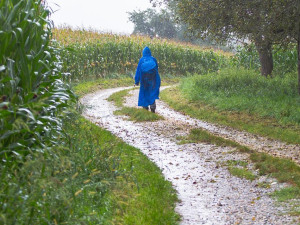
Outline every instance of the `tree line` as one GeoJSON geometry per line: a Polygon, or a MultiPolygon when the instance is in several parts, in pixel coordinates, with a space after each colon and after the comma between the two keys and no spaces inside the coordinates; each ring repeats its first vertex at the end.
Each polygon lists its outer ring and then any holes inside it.
{"type": "Polygon", "coordinates": [[[168,6],[168,7],[159,11],[152,8],[149,8],[145,10],[133,10],[132,12],[128,12],[129,19],[134,25],[133,34],[143,35],[153,37],[171,39],[183,42],[187,42],[202,46],[209,46],[221,48],[227,50],[230,48],[223,44],[221,45],[208,37],[203,39],[195,37],[188,35],[188,26],[183,22],[178,21],[176,16],[172,7],[168,6]]]}

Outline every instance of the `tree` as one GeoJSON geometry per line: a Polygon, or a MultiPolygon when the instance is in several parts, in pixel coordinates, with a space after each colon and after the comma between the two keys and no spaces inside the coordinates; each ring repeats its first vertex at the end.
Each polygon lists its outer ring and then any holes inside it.
{"type": "Polygon", "coordinates": [[[152,19],[150,25],[154,27],[155,33],[160,37],[171,39],[176,38],[178,31],[179,30],[177,25],[172,16],[171,13],[166,10],[162,10],[160,13],[154,14],[152,19]]]}
{"type": "Polygon", "coordinates": [[[137,11],[129,12],[129,19],[133,24],[134,22],[134,29],[133,34],[138,34],[152,36],[154,35],[154,32],[153,27],[150,26],[151,20],[151,15],[155,14],[155,10],[151,9],[148,9],[144,11],[137,11]]]}
{"type": "Polygon", "coordinates": [[[297,12],[295,13],[296,15],[297,20],[295,28],[295,35],[297,40],[298,58],[298,92],[300,96],[300,1],[298,0],[297,3],[297,12]]]}
{"type": "Polygon", "coordinates": [[[180,19],[188,24],[190,32],[199,37],[209,36],[218,41],[222,41],[227,40],[234,36],[241,39],[248,39],[254,43],[259,54],[261,65],[261,75],[267,75],[271,74],[273,69],[272,48],[272,44],[288,45],[296,42],[298,51],[298,91],[300,95],[300,0],[213,0],[149,0],[154,4],[166,3],[175,5],[176,13],[180,19]]]}
{"type": "Polygon", "coordinates": [[[129,20],[134,23],[134,29],[133,33],[135,34],[139,34],[151,36],[155,36],[163,38],[167,38],[170,39],[175,38],[178,32],[176,24],[172,17],[172,16],[167,10],[163,10],[159,13],[157,12],[153,9],[146,9],[148,10],[141,11],[137,11],[129,12],[129,20]]]}
{"type": "Polygon", "coordinates": [[[276,31],[267,26],[269,22],[268,17],[270,16],[271,6],[268,6],[264,1],[258,0],[246,1],[248,0],[217,0],[213,1],[207,0],[183,0],[177,2],[177,12],[181,19],[188,24],[191,32],[195,35],[203,38],[208,36],[220,42],[232,39],[234,37],[244,40],[246,39],[252,41],[255,45],[258,52],[261,64],[261,74],[265,76],[270,75],[273,69],[272,47],[273,41],[272,37],[276,31]]]}
{"type": "Polygon", "coordinates": [[[187,25],[176,20],[173,8],[169,4],[167,8],[158,12],[153,9],[147,9],[143,11],[137,11],[129,12],[129,20],[134,23],[134,29],[133,34],[138,34],[145,35],[153,37],[158,37],[177,40],[185,42],[189,42],[198,45],[211,46],[215,46],[216,44],[214,41],[208,38],[203,40],[199,38],[196,38],[188,34],[188,27],[187,25]]]}
{"type": "Polygon", "coordinates": [[[278,1],[281,5],[281,10],[275,13],[279,16],[279,21],[281,21],[282,35],[284,37],[286,37],[288,43],[291,42],[295,40],[297,44],[298,60],[298,92],[300,96],[300,0],[287,0],[282,2],[278,1]]]}

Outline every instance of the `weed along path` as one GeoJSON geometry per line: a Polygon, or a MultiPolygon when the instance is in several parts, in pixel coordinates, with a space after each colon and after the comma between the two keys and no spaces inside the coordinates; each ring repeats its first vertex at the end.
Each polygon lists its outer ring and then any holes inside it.
{"type": "MultiPolygon", "coordinates": [[[[121,138],[129,144],[140,149],[151,160],[160,168],[166,179],[171,182],[178,193],[179,201],[175,209],[182,217],[180,224],[194,225],[205,224],[214,224],[218,225],[227,224],[296,224],[295,218],[288,215],[288,207],[277,203],[268,194],[285,186],[268,177],[258,176],[251,180],[244,179],[231,175],[228,168],[228,162],[245,162],[245,166],[251,170],[252,165],[247,154],[236,151],[230,147],[220,147],[210,144],[198,143],[178,144],[177,136],[187,136],[192,128],[203,127],[228,138],[232,138],[243,143],[240,139],[247,139],[247,144],[256,149],[254,145],[257,143],[257,148],[262,149],[273,144],[266,140],[258,141],[253,138],[248,139],[246,133],[241,133],[228,129],[221,130],[216,126],[190,118],[171,109],[163,102],[157,100],[157,113],[163,116],[163,120],[152,122],[134,122],[127,120],[125,116],[117,116],[113,113],[117,108],[110,102],[106,100],[110,95],[125,88],[116,88],[99,91],[85,96],[80,101],[86,106],[83,115],[87,118],[100,126],[105,128],[121,138]]],[[[133,90],[126,100],[125,106],[136,107],[138,90],[133,90]]],[[[282,149],[286,146],[279,144],[282,149]]],[[[254,175],[258,172],[253,170],[254,175]]],[[[291,148],[298,148],[296,145],[291,148]]]]}

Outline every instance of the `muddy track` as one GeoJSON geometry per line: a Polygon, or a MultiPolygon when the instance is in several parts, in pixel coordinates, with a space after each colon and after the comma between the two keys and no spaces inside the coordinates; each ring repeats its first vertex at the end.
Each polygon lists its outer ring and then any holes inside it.
{"type": "MultiPolygon", "coordinates": [[[[268,194],[284,186],[270,178],[261,176],[253,181],[238,178],[231,175],[224,163],[228,160],[241,160],[248,161],[249,170],[253,167],[246,154],[242,154],[229,147],[218,147],[214,145],[200,143],[180,145],[177,144],[176,137],[188,134],[190,129],[200,127],[204,128],[217,135],[228,138],[249,146],[258,151],[264,151],[276,155],[282,155],[283,152],[287,152],[286,157],[298,160],[299,146],[288,145],[234,130],[229,128],[218,126],[190,118],[171,109],[161,101],[157,101],[157,113],[161,115],[166,119],[160,121],[136,123],[128,120],[124,117],[112,114],[117,108],[105,99],[112,94],[125,88],[116,88],[114,89],[103,90],[85,96],[80,100],[86,107],[83,114],[87,118],[100,126],[105,128],[131,145],[138,148],[154,162],[160,168],[166,179],[171,181],[178,194],[180,200],[175,209],[182,217],[181,224],[197,225],[202,224],[291,224],[296,224],[295,218],[288,215],[288,207],[276,203],[268,194]],[[262,182],[270,183],[270,188],[260,188],[258,184],[262,182]]],[[[133,90],[132,95],[126,99],[126,106],[136,107],[138,90],[133,90]]]]}

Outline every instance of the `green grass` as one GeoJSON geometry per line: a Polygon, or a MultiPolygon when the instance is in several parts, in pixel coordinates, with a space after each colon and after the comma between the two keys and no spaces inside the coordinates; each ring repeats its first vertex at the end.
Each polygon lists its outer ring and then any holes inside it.
{"type": "Polygon", "coordinates": [[[164,86],[175,85],[179,84],[181,79],[180,77],[173,76],[167,77],[165,76],[161,78],[161,86],[164,86]]]}
{"type": "MultiPolygon", "coordinates": [[[[81,119],[83,124],[79,126],[73,122],[71,123],[74,128],[73,132],[77,132],[78,128],[88,136],[95,134],[92,139],[89,140],[81,134],[76,134],[76,138],[80,136],[90,143],[95,143],[95,148],[100,150],[103,145],[111,154],[104,158],[102,160],[106,161],[110,161],[109,167],[114,176],[114,180],[110,181],[106,196],[108,203],[105,208],[109,208],[110,212],[106,212],[111,216],[106,220],[117,222],[124,224],[175,224],[179,217],[174,211],[175,204],[177,200],[176,194],[170,182],[166,181],[158,168],[154,163],[150,162],[148,158],[137,149],[124,143],[109,132],[85,120],[81,119]]],[[[89,207],[88,199],[83,199],[82,205],[89,207]]],[[[99,159],[94,159],[95,155],[88,160],[101,160],[99,159]]],[[[101,172],[103,175],[103,168],[101,172]]]]}
{"type": "Polygon", "coordinates": [[[125,97],[129,95],[130,88],[126,90],[124,90],[114,93],[106,100],[114,102],[116,106],[122,108],[119,110],[115,111],[116,116],[117,115],[124,115],[128,116],[130,120],[138,122],[151,121],[155,121],[163,119],[163,117],[154,113],[151,112],[144,109],[131,107],[124,107],[123,104],[125,100],[125,97]]]}
{"type": "Polygon", "coordinates": [[[271,188],[271,184],[268,182],[264,182],[266,181],[262,182],[258,182],[257,185],[257,186],[261,188],[266,188],[267,189],[271,188]]]}
{"type": "Polygon", "coordinates": [[[270,195],[280,202],[291,202],[291,209],[289,213],[292,216],[299,216],[300,214],[300,206],[299,202],[300,196],[300,187],[290,186],[274,192],[270,195]],[[297,200],[295,201],[292,200],[297,200]]]}
{"type": "Polygon", "coordinates": [[[161,92],[160,97],[172,107],[176,110],[191,116],[198,119],[204,120],[210,122],[232,127],[239,130],[244,130],[256,134],[279,140],[284,141],[288,143],[299,144],[300,142],[300,127],[297,125],[283,125],[278,122],[273,118],[263,117],[256,114],[251,114],[247,112],[241,112],[226,110],[220,110],[213,106],[212,107],[212,103],[205,103],[201,101],[188,100],[178,87],[172,87],[161,92]]]}
{"type": "Polygon", "coordinates": [[[246,168],[248,164],[247,162],[240,160],[228,160],[226,163],[227,166],[240,166],[246,168]]]}
{"type": "Polygon", "coordinates": [[[228,168],[229,172],[234,176],[236,176],[240,178],[242,178],[253,181],[254,180],[256,179],[256,176],[250,171],[245,168],[240,168],[231,166],[229,167],[228,168]]]}
{"type": "Polygon", "coordinates": [[[107,100],[112,102],[118,107],[123,107],[123,104],[125,100],[126,95],[127,96],[129,96],[129,91],[133,90],[131,89],[128,89],[120,91],[114,93],[107,98],[107,100]]]}
{"type": "Polygon", "coordinates": [[[179,217],[174,211],[175,204],[177,200],[176,194],[170,182],[166,181],[155,164],[151,162],[137,149],[124,143],[109,132],[91,123],[75,113],[72,117],[65,121],[64,132],[68,134],[67,139],[57,140],[64,143],[51,151],[50,155],[40,154],[33,158],[28,158],[20,168],[13,167],[11,168],[5,167],[1,163],[1,184],[0,189],[1,211],[0,224],[42,224],[46,223],[59,224],[111,224],[114,220],[122,224],[176,224],[179,217]]]}
{"type": "Polygon", "coordinates": [[[118,115],[125,115],[129,117],[129,121],[130,120],[138,122],[153,121],[161,120],[164,118],[161,116],[151,112],[144,109],[138,108],[128,107],[124,107],[121,109],[116,111],[115,114],[118,115]]]}
{"type": "Polygon", "coordinates": [[[203,129],[198,129],[200,128],[196,129],[192,129],[189,134],[188,136],[179,137],[178,140],[180,140],[179,144],[191,143],[200,142],[208,143],[217,145],[218,146],[229,146],[237,149],[242,152],[251,152],[251,148],[250,150],[248,147],[238,144],[238,143],[228,139],[225,139],[221,137],[214,135],[211,133],[203,129]]]}
{"type": "Polygon", "coordinates": [[[276,191],[271,194],[271,196],[275,197],[277,200],[283,202],[292,199],[299,199],[300,197],[300,189],[296,187],[289,187],[276,191]]]}
{"type": "Polygon", "coordinates": [[[118,180],[118,183],[111,194],[111,199],[113,200],[114,212],[112,219],[113,224],[143,224],[147,225],[158,224],[176,224],[180,217],[174,211],[175,203],[177,199],[176,193],[172,187],[171,183],[165,180],[160,171],[149,159],[138,150],[132,147],[130,148],[122,149],[121,159],[122,159],[120,163],[122,168],[129,171],[132,178],[128,180],[122,179],[118,180]]]}
{"type": "Polygon", "coordinates": [[[280,182],[286,182],[291,184],[299,188],[300,188],[300,168],[297,164],[290,160],[271,156],[264,153],[255,153],[251,154],[250,158],[255,164],[256,169],[259,169],[261,175],[269,174],[270,175],[274,177],[280,182]]]}
{"type": "Polygon", "coordinates": [[[254,180],[255,180],[257,176],[255,175],[250,171],[247,168],[248,163],[244,161],[240,160],[228,160],[225,165],[227,166],[229,171],[233,176],[238,176],[236,177],[242,178],[253,181],[254,180]]]}
{"type": "Polygon", "coordinates": [[[297,74],[295,73],[287,74],[283,77],[276,76],[272,78],[267,78],[253,71],[240,68],[231,68],[229,69],[223,69],[218,72],[202,75],[196,75],[183,80],[181,86],[181,90],[189,100],[196,101],[201,101],[212,105],[221,111],[226,110],[240,112],[246,112],[255,115],[272,118],[282,125],[300,125],[300,97],[297,92],[297,74]]]}

